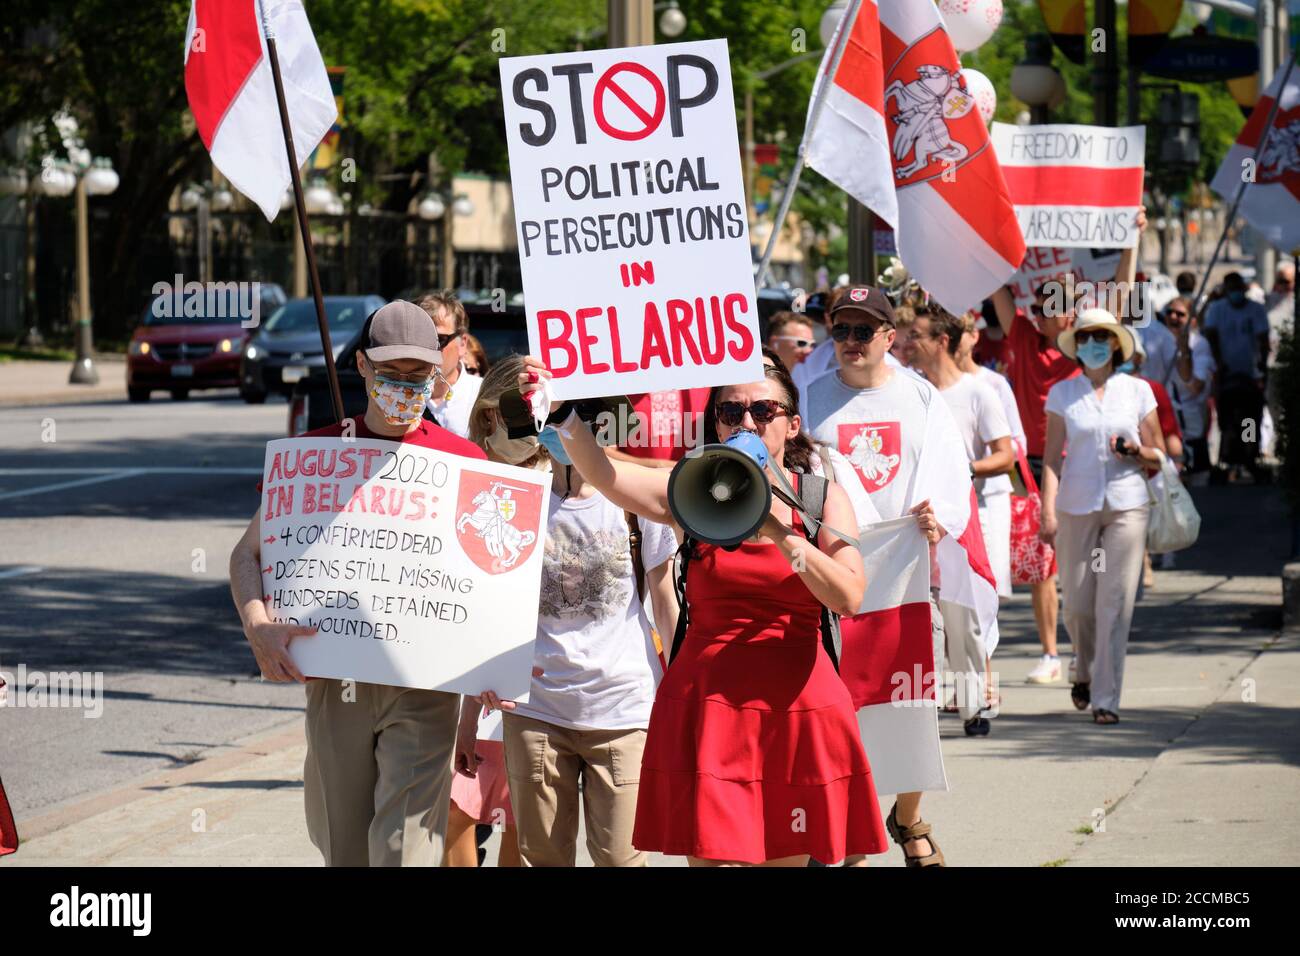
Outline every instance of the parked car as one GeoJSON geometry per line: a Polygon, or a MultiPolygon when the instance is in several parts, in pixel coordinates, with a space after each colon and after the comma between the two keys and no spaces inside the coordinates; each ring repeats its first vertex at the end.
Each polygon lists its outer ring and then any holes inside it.
{"type": "MultiPolygon", "coordinates": [[[[494,311],[490,302],[469,302],[464,303],[471,333],[482,343],[490,363],[510,354],[527,354],[528,342],[523,305],[518,303],[507,305],[504,311],[494,311]]],[[[287,434],[293,436],[327,425],[335,421],[327,374],[322,364],[296,383],[291,396],[287,434]]],[[[339,354],[336,360],[345,415],[349,417],[365,413],[367,402],[363,380],[356,369],[356,349],[359,338],[359,328],[339,354]]]]}
{"type": "MultiPolygon", "coordinates": [[[[262,403],[270,392],[290,396],[296,383],[317,368],[323,371],[325,363],[313,298],[291,299],[273,313],[254,334],[242,351],[239,369],[239,393],[248,403],[262,403]]],[[[358,334],[367,316],[387,302],[382,296],[371,294],[356,296],[324,296],[324,305],[336,361],[346,345],[358,334]]]]}
{"type": "MultiPolygon", "coordinates": [[[[166,389],[175,400],[186,399],[192,390],[231,387],[239,385],[240,356],[253,329],[243,327],[242,322],[250,316],[251,306],[239,298],[251,291],[242,283],[221,283],[178,293],[169,292],[153,297],[132,334],[127,357],[127,390],[130,401],[146,402],[154,389],[166,389]]],[[[258,288],[259,316],[271,315],[288,300],[282,288],[277,284],[261,283],[258,288]]]]}

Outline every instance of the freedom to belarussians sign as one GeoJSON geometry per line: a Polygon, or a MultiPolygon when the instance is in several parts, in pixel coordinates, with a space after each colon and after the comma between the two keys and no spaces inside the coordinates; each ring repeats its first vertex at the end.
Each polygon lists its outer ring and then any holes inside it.
{"type": "Polygon", "coordinates": [[[524,695],[530,682],[544,544],[546,475],[534,471],[467,458],[407,444],[362,439],[296,438],[267,443],[260,514],[263,597],[272,620],[317,627],[318,634],[291,641],[293,661],[305,675],[473,694],[492,689],[507,698],[524,695]]]}
{"type": "Polygon", "coordinates": [[[726,40],[501,59],[500,69],[530,350],[551,368],[556,398],[577,398],[751,381],[763,377],[756,296],[726,40]]]}
{"type": "Polygon", "coordinates": [[[993,123],[992,140],[1027,247],[1074,247],[1135,248],[1140,237],[1135,218],[1142,201],[1144,169],[1145,126],[1115,128],[1061,124],[1023,126],[993,123]]]}

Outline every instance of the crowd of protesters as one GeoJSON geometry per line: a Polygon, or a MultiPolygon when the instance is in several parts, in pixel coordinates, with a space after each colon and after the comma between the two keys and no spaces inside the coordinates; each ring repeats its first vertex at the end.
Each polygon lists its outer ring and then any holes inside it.
{"type": "MultiPolygon", "coordinates": [[[[969,472],[990,572],[999,595],[1028,582],[1043,654],[1027,677],[1032,683],[1070,683],[1070,701],[1100,725],[1118,723],[1128,631],[1139,590],[1152,574],[1145,550],[1150,477],[1169,458],[1189,483],[1268,480],[1261,459],[1279,327],[1292,320],[1294,273],[1283,266],[1267,295],[1230,272],[1197,309],[1193,274],[1177,276],[1178,295],[1150,311],[1055,299],[1046,283],[1019,305],[1008,286],[965,315],[950,314],[915,287],[846,286],[818,296],[807,311],[779,313],[768,322],[763,379],[748,384],[627,396],[640,424],[635,439],[602,449],[579,417],[559,404],[541,433],[512,438],[505,419],[549,374],[537,359],[512,356],[490,367],[453,295],[388,304],[368,320],[357,361],[371,400],[355,432],[551,472],[552,484],[532,688],[519,702],[399,688],[365,688],[368,707],[339,706],[339,681],[309,681],[306,799],[310,835],[329,864],[480,865],[487,825],[502,831],[501,865],[572,866],[582,812],[589,855],[596,865],[643,866],[650,851],[687,856],[693,865],[860,865],[892,836],[910,867],[946,864],[915,793],[898,795],[886,819],[879,817],[870,762],[855,720],[855,646],[830,647],[823,612],[853,616],[865,590],[861,555],[825,529],[912,515],[932,546],[947,532],[930,501],[913,494],[924,445],[942,445],[940,468],[969,472]],[[756,536],[732,550],[685,540],[668,504],[668,471],[692,446],[751,431],[766,445],[770,465],[795,485],[822,482],[820,532],[779,498],[756,536]],[[843,446],[844,423],[899,422],[897,439],[870,483],[843,446]],[[1062,669],[1057,640],[1059,611],[1074,658],[1062,669]],[[388,392],[413,388],[425,399],[396,408],[388,392]],[[1031,542],[1014,502],[1033,500],[1031,542]],[[1108,574],[1096,573],[1097,549],[1105,552],[1108,574]]],[[[942,706],[960,715],[967,736],[986,737],[1001,700],[990,667],[998,636],[963,606],[943,599],[931,590],[935,666],[962,678],[942,706]]],[[[261,603],[257,517],[232,556],[232,591],[260,668],[269,679],[302,681],[287,646],[304,629],[272,623],[261,603]]],[[[1133,282],[1133,254],[1124,255],[1116,279],[1133,282]]]]}

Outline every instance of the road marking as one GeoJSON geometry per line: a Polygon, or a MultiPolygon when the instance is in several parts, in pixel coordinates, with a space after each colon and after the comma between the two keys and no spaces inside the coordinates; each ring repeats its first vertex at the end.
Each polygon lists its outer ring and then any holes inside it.
{"type": "Polygon", "coordinates": [[[3,571],[0,571],[0,579],[11,578],[42,571],[45,568],[38,566],[20,566],[3,571]]]}
{"type": "Polygon", "coordinates": [[[62,482],[9,492],[0,493],[0,501],[27,496],[42,494],[65,489],[124,478],[137,477],[143,470],[129,469],[106,474],[102,474],[73,481],[62,482]]]}

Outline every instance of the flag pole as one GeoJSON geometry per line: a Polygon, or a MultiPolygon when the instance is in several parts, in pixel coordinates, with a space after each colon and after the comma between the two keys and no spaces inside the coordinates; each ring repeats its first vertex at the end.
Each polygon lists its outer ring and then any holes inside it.
{"type": "Polygon", "coordinates": [[[822,78],[816,97],[812,105],[794,165],[770,234],[760,261],[755,280],[756,288],[761,289],[766,284],[767,273],[777,240],[793,200],[805,162],[807,146],[818,122],[830,86],[847,45],[848,32],[855,20],[862,0],[852,0],[840,22],[833,40],[834,48],[826,73],[822,78]]]}
{"type": "Polygon", "coordinates": [[[269,63],[271,68],[292,182],[297,219],[306,257],[320,335],[336,421],[342,423],[345,414],[327,321],[296,154],[278,58],[275,38],[269,24],[264,22],[269,63]]]}
{"type": "MultiPolygon", "coordinates": [[[[1252,178],[1248,180],[1243,178],[1239,185],[1211,259],[1202,278],[1200,286],[1192,303],[1193,312],[1198,315],[1201,311],[1206,287],[1213,269],[1222,253],[1226,240],[1247,186],[1254,182],[1254,174],[1257,170],[1259,159],[1266,144],[1279,110],[1281,99],[1296,61],[1296,51],[1293,50],[1265,123],[1256,146],[1252,163],[1252,178]]],[[[1262,286],[1263,277],[1257,277],[1262,286]]]]}

